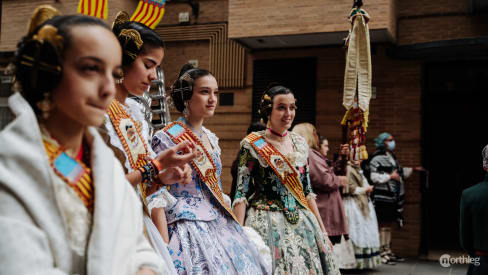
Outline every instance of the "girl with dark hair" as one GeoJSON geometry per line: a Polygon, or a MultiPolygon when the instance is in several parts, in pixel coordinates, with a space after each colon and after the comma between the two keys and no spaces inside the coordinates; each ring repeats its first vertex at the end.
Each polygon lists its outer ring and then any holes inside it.
{"type": "Polygon", "coordinates": [[[296,101],[294,95],[288,88],[281,86],[274,86],[265,91],[261,100],[259,112],[262,119],[267,125],[266,130],[251,133],[241,141],[236,192],[233,203],[233,207],[239,222],[255,229],[265,241],[270,248],[273,256],[273,274],[340,274],[333,258],[332,248],[321,220],[310,183],[307,161],[309,149],[306,140],[297,134],[288,131],[292,124],[296,113],[296,101]]]}
{"type": "Polygon", "coordinates": [[[118,41],[103,22],[92,17],[80,16],[55,16],[59,13],[50,6],[41,6],[34,13],[28,33],[18,45],[16,56],[16,80],[23,94],[15,93],[9,99],[9,105],[16,118],[0,132],[0,220],[0,265],[4,274],[161,274],[164,264],[144,237],[140,203],[133,189],[127,182],[120,164],[103,141],[95,128],[103,122],[105,111],[115,94],[115,81],[120,78],[121,62],[121,50],[118,41]]]}
{"type": "Polygon", "coordinates": [[[178,78],[173,85],[171,91],[172,100],[177,110],[185,115],[167,126],[162,130],[156,133],[152,141],[152,146],[155,152],[159,152],[175,146],[189,140],[195,144],[195,149],[201,152],[201,156],[191,161],[192,169],[192,181],[189,185],[179,184],[171,185],[170,192],[178,200],[174,207],[166,208],[170,237],[169,248],[178,274],[270,274],[271,264],[266,265],[255,246],[250,241],[243,229],[238,223],[230,207],[230,199],[223,194],[220,179],[222,167],[220,156],[221,152],[218,143],[218,139],[213,133],[203,126],[204,120],[213,116],[217,103],[218,88],[216,79],[206,70],[194,68],[187,64],[182,68],[178,78]]]}
{"type": "Polygon", "coordinates": [[[157,34],[146,26],[136,22],[130,21],[127,13],[121,11],[117,16],[112,28],[122,48],[122,61],[123,77],[116,85],[115,99],[111,103],[108,109],[104,125],[106,143],[113,149],[116,156],[124,166],[128,181],[135,186],[144,206],[144,218],[147,234],[153,246],[166,261],[172,273],[175,273],[172,262],[167,250],[168,234],[165,214],[163,208],[175,203],[176,201],[168,192],[166,186],[177,182],[189,182],[191,178],[190,167],[185,163],[197,155],[191,149],[189,143],[182,143],[176,148],[162,152],[158,154],[154,153],[149,145],[150,135],[150,127],[144,117],[144,106],[128,96],[131,95],[139,97],[149,89],[151,82],[157,78],[156,70],[161,64],[164,54],[163,43],[157,34]],[[178,155],[176,151],[187,151],[186,155],[178,155]]]}

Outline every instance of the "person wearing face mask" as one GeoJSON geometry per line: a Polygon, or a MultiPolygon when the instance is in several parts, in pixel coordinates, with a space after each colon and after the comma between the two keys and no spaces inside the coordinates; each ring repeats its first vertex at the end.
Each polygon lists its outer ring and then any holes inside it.
{"type": "Polygon", "coordinates": [[[184,115],[177,120],[171,123],[154,135],[151,145],[156,153],[175,147],[184,142],[189,141],[195,144],[195,149],[202,154],[191,161],[192,173],[192,181],[187,184],[176,183],[170,187],[169,192],[178,200],[173,206],[165,208],[169,229],[169,248],[176,270],[180,274],[271,274],[271,260],[267,260],[262,256],[243,228],[239,224],[230,206],[230,199],[222,192],[221,179],[222,164],[221,159],[221,152],[216,135],[203,126],[204,121],[213,116],[217,105],[218,86],[215,77],[207,70],[194,67],[190,64],[186,64],[181,69],[177,79],[172,86],[170,93],[173,105],[184,115]]]}
{"type": "Polygon", "coordinates": [[[291,90],[282,86],[273,86],[266,90],[261,99],[259,113],[268,129],[251,133],[241,141],[236,192],[234,197],[233,208],[240,223],[253,228],[260,234],[270,248],[273,259],[273,274],[340,274],[334,258],[331,244],[327,236],[327,232],[320,215],[310,181],[308,162],[309,146],[303,137],[289,130],[293,122],[296,111],[296,100],[291,90]]]}
{"type": "Polygon", "coordinates": [[[380,229],[380,236],[381,254],[383,263],[393,264],[397,261],[402,259],[394,254],[391,250],[391,227],[396,222],[400,228],[403,227],[403,207],[405,196],[404,182],[412,173],[412,171],[422,171],[423,167],[417,167],[413,168],[400,166],[399,162],[393,152],[396,147],[395,141],[393,137],[390,133],[384,132],[374,139],[377,150],[368,160],[365,164],[369,172],[369,179],[374,185],[374,189],[372,195],[376,211],[380,229]]]}
{"type": "Polygon", "coordinates": [[[133,188],[126,180],[122,166],[100,136],[96,128],[103,123],[105,111],[114,97],[116,80],[120,78],[122,51],[117,39],[103,21],[93,17],[77,15],[61,15],[51,6],[40,6],[32,17],[28,33],[18,44],[15,63],[16,83],[20,90],[9,97],[9,106],[15,117],[0,133],[0,270],[1,274],[90,274],[164,275],[165,263],[154,251],[144,236],[144,228],[141,204],[133,188]]]}

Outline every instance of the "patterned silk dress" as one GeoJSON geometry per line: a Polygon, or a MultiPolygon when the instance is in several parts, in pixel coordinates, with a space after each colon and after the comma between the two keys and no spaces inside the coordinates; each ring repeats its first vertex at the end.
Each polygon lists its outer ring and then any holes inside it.
{"type": "MultiPolygon", "coordinates": [[[[176,198],[177,202],[174,206],[166,209],[166,214],[170,238],[169,249],[176,269],[179,274],[263,274],[268,274],[265,270],[265,264],[259,255],[258,251],[248,238],[240,225],[228,214],[214,197],[192,166],[192,182],[186,185],[177,183],[171,186],[169,192],[176,198]]],[[[213,148],[207,148],[212,157],[217,169],[217,177],[220,185],[220,176],[222,167],[220,157],[221,151],[218,145],[218,138],[206,128],[202,127],[213,148]]],[[[152,149],[157,153],[176,145],[164,131],[158,131],[152,139],[152,149]]]]}
{"type": "MultiPolygon", "coordinates": [[[[305,208],[298,202],[290,191],[284,186],[263,157],[256,152],[248,140],[244,139],[241,143],[236,193],[233,204],[245,202],[248,207],[245,225],[253,228],[259,233],[271,250],[273,261],[273,274],[339,274],[332,252],[320,228],[318,221],[311,211],[305,208]]],[[[309,148],[304,139],[293,132],[288,132],[294,145],[294,152],[285,156],[298,172],[303,188],[304,195],[309,199],[315,197],[310,184],[307,161],[309,148]]],[[[253,132],[259,136],[264,136],[265,131],[253,132]]]]}

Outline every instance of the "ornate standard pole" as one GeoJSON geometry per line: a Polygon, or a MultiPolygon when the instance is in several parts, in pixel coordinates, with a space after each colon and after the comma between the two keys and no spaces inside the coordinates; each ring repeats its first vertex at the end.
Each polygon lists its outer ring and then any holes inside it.
{"type": "Polygon", "coordinates": [[[345,74],[344,79],[344,86],[343,105],[347,111],[341,123],[343,126],[343,140],[348,143],[350,148],[350,154],[349,158],[352,160],[363,160],[368,158],[368,156],[365,144],[368,124],[369,106],[371,95],[371,84],[372,74],[371,63],[370,42],[368,24],[370,17],[366,11],[361,8],[363,4],[362,0],[355,0],[351,11],[349,15],[349,20],[351,23],[351,28],[345,42],[345,47],[347,48],[345,74]]]}

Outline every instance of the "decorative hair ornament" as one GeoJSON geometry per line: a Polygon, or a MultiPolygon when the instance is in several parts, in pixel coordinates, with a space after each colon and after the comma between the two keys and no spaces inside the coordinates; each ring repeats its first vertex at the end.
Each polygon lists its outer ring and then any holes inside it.
{"type": "Polygon", "coordinates": [[[41,24],[54,17],[60,15],[60,12],[55,8],[49,5],[40,5],[34,11],[28,26],[28,35],[31,35],[37,27],[41,25],[41,24]]]}
{"type": "Polygon", "coordinates": [[[258,111],[259,115],[264,119],[264,117],[268,117],[271,113],[272,105],[272,98],[266,93],[270,90],[269,89],[265,91],[265,92],[261,98],[260,107],[258,111]]]}
{"type": "Polygon", "coordinates": [[[126,49],[126,47],[129,42],[130,41],[134,42],[135,46],[136,46],[137,50],[140,50],[143,44],[143,42],[139,32],[137,30],[133,29],[122,29],[119,35],[117,36],[124,38],[125,40],[123,47],[124,49],[124,53],[125,53],[135,60],[137,57],[137,53],[134,53],[126,49]]]}
{"type": "Polygon", "coordinates": [[[40,70],[51,73],[55,75],[60,75],[62,70],[61,67],[57,61],[53,63],[39,60],[43,57],[44,48],[49,47],[59,56],[63,48],[63,37],[58,34],[58,30],[56,27],[46,24],[31,37],[25,39],[23,48],[30,49],[24,52],[20,57],[20,65],[26,66],[32,68],[31,77],[33,88],[37,88],[39,75],[38,70],[40,70]]]}
{"type": "Polygon", "coordinates": [[[112,30],[117,26],[130,21],[130,18],[128,13],[124,11],[119,11],[117,14],[115,19],[112,25],[112,30]]]}
{"type": "Polygon", "coordinates": [[[39,42],[41,44],[42,44],[47,41],[48,42],[52,45],[53,45],[59,54],[62,51],[63,45],[63,38],[62,36],[58,34],[58,29],[55,27],[51,25],[44,25],[33,37],[32,39],[39,42]]]}

